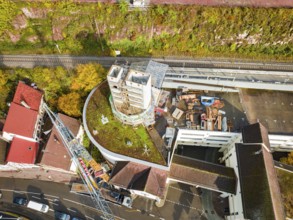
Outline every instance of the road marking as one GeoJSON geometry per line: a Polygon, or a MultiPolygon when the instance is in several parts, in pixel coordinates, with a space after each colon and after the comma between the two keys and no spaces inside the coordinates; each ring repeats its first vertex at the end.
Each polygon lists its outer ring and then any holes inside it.
{"type": "Polygon", "coordinates": [[[153,214],[148,214],[150,215],[148,216],[155,217],[155,215],[153,214]]]}
{"type": "Polygon", "coordinates": [[[85,216],[86,218],[94,220],[95,219],[86,215],[85,216]]]}
{"type": "Polygon", "coordinates": [[[55,212],[54,211],[54,210],[50,208],[49,207],[49,211],[55,212]]]}
{"type": "Polygon", "coordinates": [[[68,208],[66,209],[72,212],[77,212],[77,211],[70,208],[68,208]]]}
{"type": "Polygon", "coordinates": [[[174,204],[177,205],[189,208],[190,209],[199,210],[200,211],[203,209],[200,209],[189,206],[179,203],[166,199],[166,201],[174,204]]]}
{"type": "Polygon", "coordinates": [[[39,200],[41,200],[41,198],[34,196],[31,197],[39,200]]]}
{"type": "MultiPolygon", "coordinates": [[[[100,213],[103,213],[101,211],[96,208],[94,208],[90,206],[88,206],[78,202],[64,198],[62,199],[66,201],[67,201],[80,205],[84,207],[86,207],[100,213]]],[[[118,219],[124,220],[126,220],[122,218],[114,215],[113,216],[118,219]]],[[[111,204],[113,204],[112,202],[111,204]]]]}
{"type": "Polygon", "coordinates": [[[40,195],[40,193],[29,192],[23,191],[14,190],[6,189],[0,189],[3,191],[9,191],[21,194],[31,193],[30,194],[40,195]]]}
{"type": "Polygon", "coordinates": [[[45,194],[43,195],[49,197],[60,198],[58,196],[48,195],[50,194],[45,194]]]}
{"type": "Polygon", "coordinates": [[[184,190],[181,189],[173,186],[169,186],[169,188],[175,189],[179,191],[183,191],[182,192],[190,194],[196,196],[200,197],[201,196],[195,193],[184,190]]]}

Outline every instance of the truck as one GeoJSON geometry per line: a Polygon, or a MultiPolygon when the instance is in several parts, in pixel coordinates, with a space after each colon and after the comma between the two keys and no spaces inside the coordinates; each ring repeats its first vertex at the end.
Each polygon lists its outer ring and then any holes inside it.
{"type": "Polygon", "coordinates": [[[125,206],[126,207],[131,208],[132,206],[132,200],[130,196],[127,196],[120,193],[119,191],[111,190],[105,188],[101,188],[100,191],[102,196],[107,200],[114,203],[125,206]]]}
{"type": "Polygon", "coordinates": [[[87,187],[82,183],[72,183],[71,190],[71,192],[85,194],[89,194],[87,187]]]}

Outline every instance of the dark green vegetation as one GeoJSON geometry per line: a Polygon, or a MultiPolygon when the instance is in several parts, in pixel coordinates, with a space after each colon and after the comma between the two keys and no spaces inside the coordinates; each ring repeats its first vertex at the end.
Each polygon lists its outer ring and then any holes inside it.
{"type": "Polygon", "coordinates": [[[110,105],[109,100],[110,91],[107,83],[105,82],[96,90],[89,102],[86,115],[88,128],[97,142],[109,150],[113,152],[148,161],[156,163],[165,165],[165,162],[162,156],[155,146],[148,134],[145,128],[141,126],[134,128],[132,126],[124,125],[120,122],[114,118],[110,105]],[[103,125],[101,121],[102,115],[106,116],[109,120],[109,123],[103,125]],[[144,148],[145,144],[149,150],[148,153],[144,153],[144,148]],[[132,143],[131,146],[126,143],[129,141],[132,143]],[[93,133],[94,129],[97,133],[95,136],[93,133]]]}
{"type": "Polygon", "coordinates": [[[121,50],[123,56],[129,55],[134,56],[179,56],[183,55],[190,56],[219,56],[264,59],[275,59],[292,60],[293,56],[293,9],[238,8],[187,6],[171,5],[165,6],[161,5],[152,6],[145,11],[132,10],[128,11],[126,3],[116,4],[88,3],[81,4],[64,1],[21,2],[13,3],[7,0],[0,0],[0,36],[0,43],[1,53],[9,54],[30,53],[59,53],[56,44],[58,44],[61,53],[67,54],[96,55],[112,55],[115,49],[121,50]]]}

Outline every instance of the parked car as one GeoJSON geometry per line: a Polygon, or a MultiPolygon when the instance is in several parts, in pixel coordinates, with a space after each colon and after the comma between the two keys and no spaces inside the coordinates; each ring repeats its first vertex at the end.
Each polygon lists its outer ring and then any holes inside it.
{"type": "Polygon", "coordinates": [[[70,220],[70,215],[62,212],[56,211],[55,212],[55,219],[60,220],[70,220]]]}
{"type": "Polygon", "coordinates": [[[16,197],[13,199],[13,203],[16,204],[26,206],[26,205],[28,201],[26,198],[20,197],[16,197]]]}

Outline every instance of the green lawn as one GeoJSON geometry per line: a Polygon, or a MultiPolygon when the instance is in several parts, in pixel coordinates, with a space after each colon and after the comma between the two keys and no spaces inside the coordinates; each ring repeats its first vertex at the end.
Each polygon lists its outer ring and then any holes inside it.
{"type": "Polygon", "coordinates": [[[166,164],[161,154],[157,149],[148,134],[146,129],[142,126],[137,127],[135,128],[131,126],[124,125],[113,116],[110,105],[109,100],[110,91],[109,90],[108,85],[105,81],[96,91],[89,102],[87,109],[87,124],[91,133],[95,130],[99,131],[97,135],[92,135],[96,141],[109,150],[113,152],[125,155],[139,159],[159,164],[164,165],[166,164]],[[101,121],[102,114],[109,119],[109,123],[103,125],[101,121]],[[144,153],[144,146],[147,145],[149,152],[148,154],[144,153]],[[127,145],[128,141],[132,142],[131,146],[127,145]]]}

